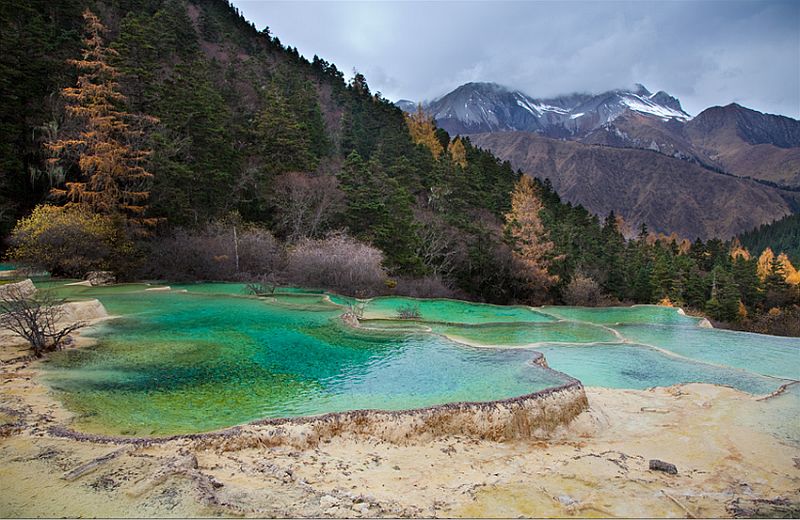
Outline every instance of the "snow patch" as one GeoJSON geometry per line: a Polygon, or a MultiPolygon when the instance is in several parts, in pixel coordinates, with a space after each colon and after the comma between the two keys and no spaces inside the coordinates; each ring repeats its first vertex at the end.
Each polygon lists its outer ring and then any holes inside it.
{"type": "Polygon", "coordinates": [[[516,99],[516,101],[517,105],[531,113],[533,115],[537,117],[539,117],[541,114],[537,111],[526,101],[520,100],[521,99],[516,99]]]}
{"type": "Polygon", "coordinates": [[[554,112],[560,114],[567,114],[570,112],[562,108],[544,104],[538,104],[533,106],[538,110],[543,111],[554,112]]]}
{"type": "Polygon", "coordinates": [[[659,117],[666,121],[672,118],[685,121],[691,118],[686,113],[663,106],[655,103],[646,98],[631,94],[621,97],[621,103],[634,111],[659,117]]]}

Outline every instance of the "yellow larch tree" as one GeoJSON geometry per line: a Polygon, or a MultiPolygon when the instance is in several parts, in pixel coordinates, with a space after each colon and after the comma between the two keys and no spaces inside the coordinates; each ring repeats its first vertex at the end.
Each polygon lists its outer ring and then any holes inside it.
{"type": "Polygon", "coordinates": [[[731,244],[730,256],[733,261],[740,257],[744,260],[748,261],[752,258],[749,252],[745,247],[744,248],[738,239],[734,238],[731,244]]]}
{"type": "MultiPolygon", "coordinates": [[[[777,261],[783,271],[785,281],[792,285],[796,285],[800,284],[800,273],[793,265],[788,257],[785,253],[780,253],[777,257],[777,261]]],[[[759,257],[757,267],[757,272],[760,280],[763,282],[771,272],[771,268],[775,255],[771,248],[767,247],[759,257]]]]}
{"type": "Polygon", "coordinates": [[[445,150],[435,133],[436,128],[433,117],[425,113],[421,105],[418,105],[417,111],[412,114],[405,114],[406,123],[413,142],[416,144],[422,145],[428,148],[435,159],[438,159],[445,150]]]}
{"type": "Polygon", "coordinates": [[[532,179],[524,174],[516,184],[511,198],[511,211],[505,215],[507,235],[510,239],[515,260],[519,263],[523,277],[528,283],[530,288],[544,288],[556,282],[558,278],[547,272],[548,262],[547,257],[554,247],[553,243],[548,240],[540,216],[543,206],[532,179]]]}
{"type": "Polygon", "coordinates": [[[778,261],[782,266],[784,270],[786,282],[792,285],[796,285],[800,284],[800,272],[795,268],[786,254],[787,253],[782,253],[778,255],[778,261]]]}
{"type": "Polygon", "coordinates": [[[448,153],[453,163],[465,168],[467,165],[466,149],[462,141],[459,135],[448,144],[448,153]]]}
{"type": "Polygon", "coordinates": [[[64,88],[61,93],[65,99],[67,114],[78,122],[79,133],[74,138],[54,140],[45,145],[53,154],[50,163],[55,163],[70,152],[78,156],[79,178],[65,183],[65,188],[54,188],[51,193],[55,197],[67,200],[68,204],[81,206],[94,213],[112,215],[123,214],[129,222],[139,225],[153,225],[155,221],[144,216],[149,196],[148,188],[153,175],[144,169],[144,162],[150,152],[138,146],[142,140],[142,131],[132,127],[130,122],[156,122],[155,118],[130,115],[121,108],[127,99],[120,91],[117,81],[118,71],[107,62],[116,52],[104,45],[103,36],[106,30],[97,16],[87,9],[83,14],[86,33],[82,58],[69,61],[79,70],[77,86],[64,88]]]}
{"type": "Polygon", "coordinates": [[[759,279],[763,282],[770,273],[771,265],[775,255],[771,248],[767,247],[763,251],[759,257],[757,264],[757,272],[759,279]]]}

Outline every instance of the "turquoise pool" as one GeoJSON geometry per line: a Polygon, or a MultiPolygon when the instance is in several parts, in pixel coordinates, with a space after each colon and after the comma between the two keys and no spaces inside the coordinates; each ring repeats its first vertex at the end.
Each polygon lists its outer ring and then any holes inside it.
{"type": "Polygon", "coordinates": [[[99,298],[111,315],[120,315],[85,332],[98,340],[95,347],[58,353],[45,364],[46,381],[76,415],[76,427],[88,431],[143,435],[207,431],[263,418],[300,416],[358,409],[408,409],[459,401],[488,401],[518,396],[569,382],[572,375],[588,386],[643,388],[686,382],[705,382],[729,385],[754,394],[770,393],[790,379],[800,379],[800,340],[698,328],[696,319],[682,316],[673,309],[651,306],[605,309],[504,307],[447,300],[415,300],[397,297],[377,298],[366,302],[364,330],[345,327],[337,318],[352,300],[318,291],[286,288],[267,298],[248,297],[243,284],[174,284],[169,291],[149,291],[146,284],[127,284],[104,288],[70,286],[54,281],[38,283],[72,299],[99,298]],[[409,305],[419,307],[420,320],[397,320],[398,308],[409,305]],[[554,372],[532,363],[537,351],[544,353],[554,372]]]}

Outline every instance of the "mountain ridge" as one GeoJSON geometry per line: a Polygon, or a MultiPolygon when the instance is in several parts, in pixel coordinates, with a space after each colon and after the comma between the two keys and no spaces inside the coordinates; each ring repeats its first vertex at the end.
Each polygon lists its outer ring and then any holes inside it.
{"type": "MultiPolygon", "coordinates": [[[[639,83],[632,89],[617,89],[595,94],[577,92],[549,98],[535,98],[519,90],[514,90],[496,83],[488,82],[471,82],[460,86],[448,93],[422,105],[437,121],[440,127],[451,133],[478,133],[490,131],[536,131],[552,137],[581,134],[602,124],[613,120],[627,110],[650,115],[667,120],[672,118],[687,121],[692,117],[683,110],[678,99],[662,91],[653,94],[639,83]]],[[[403,99],[397,106],[406,111],[414,110],[417,106],[403,99]]]]}
{"type": "Polygon", "coordinates": [[[666,233],[675,232],[687,238],[731,237],[740,232],[792,213],[793,205],[784,192],[756,181],[712,172],[697,164],[672,158],[651,150],[594,145],[573,141],[554,139],[528,132],[493,132],[468,136],[474,145],[491,151],[503,160],[509,161],[513,167],[540,179],[550,179],[557,192],[567,201],[585,206],[590,212],[603,216],[613,211],[634,226],[645,224],[652,230],[666,233]]]}

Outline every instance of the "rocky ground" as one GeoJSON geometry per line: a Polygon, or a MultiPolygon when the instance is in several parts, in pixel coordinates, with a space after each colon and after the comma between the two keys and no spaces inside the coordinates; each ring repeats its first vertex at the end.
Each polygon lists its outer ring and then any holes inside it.
{"type": "Polygon", "coordinates": [[[763,401],[726,387],[694,384],[640,391],[587,388],[589,409],[546,439],[522,439],[500,442],[457,434],[390,442],[375,436],[341,432],[310,439],[301,425],[245,426],[232,437],[184,438],[161,442],[103,442],[64,436],[71,416],[38,380],[37,362],[18,358],[22,352],[6,340],[0,355],[0,461],[0,517],[70,516],[143,517],[235,516],[366,517],[395,516],[422,517],[555,517],[580,516],[663,517],[800,516],[800,446],[789,440],[797,429],[796,395],[786,392],[763,401]],[[648,469],[651,458],[667,461],[677,466],[677,475],[648,469]]]}

